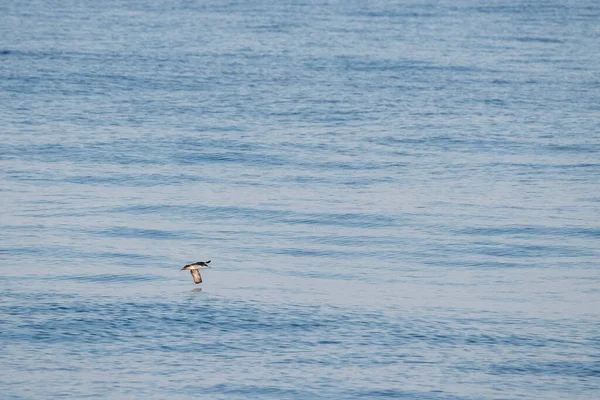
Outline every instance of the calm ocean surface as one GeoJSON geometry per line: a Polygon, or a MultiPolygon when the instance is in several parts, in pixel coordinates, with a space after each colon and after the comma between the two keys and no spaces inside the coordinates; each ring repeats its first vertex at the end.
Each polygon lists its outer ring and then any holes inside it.
{"type": "Polygon", "coordinates": [[[126,399],[581,399],[600,399],[600,5],[596,0],[504,1],[290,1],[159,2],[150,0],[82,2],[0,1],[0,398],[7,399],[89,398],[126,399]],[[186,263],[210,259],[214,268],[202,272],[203,283],[195,286],[189,273],[178,271],[186,263]]]}

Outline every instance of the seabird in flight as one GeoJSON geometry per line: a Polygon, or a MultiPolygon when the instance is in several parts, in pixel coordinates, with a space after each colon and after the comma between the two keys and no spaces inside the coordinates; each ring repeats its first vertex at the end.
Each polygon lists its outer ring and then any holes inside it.
{"type": "Polygon", "coordinates": [[[202,279],[200,274],[199,269],[211,268],[208,264],[212,261],[210,260],[209,260],[205,262],[199,262],[193,263],[185,266],[180,270],[189,270],[192,276],[195,283],[198,284],[202,282],[202,279]]]}

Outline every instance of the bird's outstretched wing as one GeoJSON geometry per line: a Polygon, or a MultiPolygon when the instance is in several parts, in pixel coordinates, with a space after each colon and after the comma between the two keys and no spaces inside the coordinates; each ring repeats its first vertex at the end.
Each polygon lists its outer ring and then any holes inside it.
{"type": "Polygon", "coordinates": [[[195,283],[198,284],[202,282],[202,279],[200,274],[198,270],[197,269],[194,269],[190,270],[192,276],[195,283]]]}

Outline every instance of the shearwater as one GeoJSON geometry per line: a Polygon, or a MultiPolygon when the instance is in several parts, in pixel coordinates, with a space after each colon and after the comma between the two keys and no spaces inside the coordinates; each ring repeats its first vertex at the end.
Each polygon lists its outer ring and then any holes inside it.
{"type": "Polygon", "coordinates": [[[212,261],[210,260],[209,260],[205,262],[198,262],[190,264],[184,266],[181,270],[189,270],[192,276],[195,283],[198,284],[202,282],[202,279],[200,274],[199,269],[211,268],[208,264],[212,261]]]}

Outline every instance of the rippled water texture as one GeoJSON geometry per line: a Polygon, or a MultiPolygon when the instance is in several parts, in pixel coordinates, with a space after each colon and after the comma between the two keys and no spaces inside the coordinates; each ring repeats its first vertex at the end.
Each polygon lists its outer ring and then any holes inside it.
{"type": "Polygon", "coordinates": [[[142,0],[130,2],[3,2],[0,6],[0,292],[0,398],[7,399],[87,398],[322,399],[600,399],[600,7],[595,1],[413,2],[153,2],[142,0]],[[183,264],[210,259],[214,268],[202,271],[203,284],[195,285],[183,264]]]}

